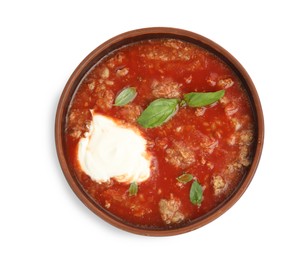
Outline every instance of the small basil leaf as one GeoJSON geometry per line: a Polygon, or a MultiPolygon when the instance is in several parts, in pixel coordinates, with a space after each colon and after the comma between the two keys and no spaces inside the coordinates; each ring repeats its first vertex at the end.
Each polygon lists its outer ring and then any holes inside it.
{"type": "Polygon", "coordinates": [[[193,107],[200,107],[208,105],[213,103],[217,101],[224,96],[225,92],[225,90],[218,90],[220,91],[212,92],[192,92],[184,95],[184,99],[188,106],[193,107]]]}
{"type": "Polygon", "coordinates": [[[129,190],[129,196],[133,196],[137,194],[138,190],[138,186],[136,182],[132,182],[130,185],[129,190]]]}
{"type": "Polygon", "coordinates": [[[142,127],[147,128],[151,128],[156,127],[161,125],[167,121],[177,112],[179,100],[174,98],[172,99],[161,98],[155,100],[149,104],[149,106],[145,109],[137,120],[137,121],[142,127]]]}
{"type": "Polygon", "coordinates": [[[133,101],[135,98],[137,94],[136,88],[134,87],[129,87],[124,89],[123,89],[118,95],[115,100],[114,106],[123,106],[133,101]]]}
{"type": "Polygon", "coordinates": [[[193,179],[193,175],[192,174],[184,173],[178,177],[177,180],[182,183],[184,183],[184,184],[189,182],[193,179]]]}
{"type": "Polygon", "coordinates": [[[201,206],[200,205],[203,199],[203,189],[201,185],[199,184],[197,180],[196,180],[194,181],[193,182],[190,191],[190,201],[195,205],[201,206]]]}

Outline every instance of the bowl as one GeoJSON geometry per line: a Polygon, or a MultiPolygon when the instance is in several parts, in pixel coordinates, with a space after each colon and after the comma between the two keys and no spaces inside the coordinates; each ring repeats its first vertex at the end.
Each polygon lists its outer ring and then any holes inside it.
{"type": "MultiPolygon", "coordinates": [[[[196,33],[184,30],[172,28],[155,27],[157,28],[149,28],[139,29],[123,33],[110,39],[99,46],[88,55],[77,67],[70,77],[63,91],[58,104],[55,122],[55,139],[58,158],[65,177],[74,192],[81,201],[92,211],[103,220],[120,229],[130,232],[142,235],[155,236],[167,236],[180,234],[194,230],[207,224],[219,217],[234,205],[243,194],[250,183],[256,171],[261,155],[263,146],[264,130],[263,114],[258,94],[254,85],[249,75],[239,62],[226,50],[214,42],[196,33]],[[230,190],[226,191],[226,195],[218,195],[217,193],[227,189],[226,184],[232,182],[226,180],[227,177],[213,175],[218,168],[226,159],[216,161],[213,163],[204,159],[212,160],[213,149],[221,144],[225,138],[220,131],[209,130],[215,132],[207,138],[204,134],[200,140],[205,140],[205,146],[200,148],[201,157],[201,162],[206,172],[212,172],[205,178],[211,186],[202,184],[205,180],[201,177],[204,173],[195,176],[192,172],[196,168],[192,166],[193,160],[192,153],[201,145],[199,140],[197,148],[193,146],[189,148],[180,143],[185,139],[189,137],[180,133],[181,139],[177,133],[178,138],[172,141],[173,149],[163,147],[164,151],[161,160],[165,160],[158,163],[150,161],[150,167],[163,164],[170,164],[171,169],[176,167],[181,166],[181,174],[174,180],[173,185],[176,190],[178,185],[181,193],[185,190],[191,200],[185,208],[190,208],[195,212],[201,212],[201,208],[206,207],[206,210],[190,219],[188,219],[188,213],[181,213],[179,208],[181,204],[179,198],[175,201],[173,193],[170,193],[171,198],[163,199],[154,204],[155,197],[148,197],[142,201],[151,201],[152,205],[160,208],[161,216],[164,225],[155,224],[153,217],[146,217],[145,212],[137,212],[137,206],[126,202],[141,197],[141,190],[148,189],[155,190],[156,194],[164,192],[147,182],[142,182],[130,181],[128,185],[122,181],[122,177],[117,177],[115,183],[124,187],[126,186],[126,192],[118,198],[124,206],[130,207],[129,211],[135,214],[139,214],[139,221],[142,221],[139,225],[116,214],[121,210],[113,211],[109,210],[110,204],[108,200],[104,198],[99,201],[98,196],[94,195],[102,181],[95,176],[88,177],[88,175],[78,175],[79,170],[81,172],[85,169],[74,163],[80,161],[79,157],[76,161],[72,159],[80,153],[70,152],[67,142],[67,132],[69,128],[68,121],[73,117],[71,110],[71,103],[77,95],[77,91],[89,75],[90,71],[94,70],[102,59],[112,60],[109,57],[115,53],[120,53],[121,49],[129,46],[140,45],[143,41],[149,44],[166,39],[166,45],[170,45],[171,50],[178,49],[181,42],[187,45],[180,49],[187,52],[183,55],[177,54],[177,60],[180,61],[180,58],[186,62],[192,57],[193,53],[187,53],[190,44],[203,51],[226,66],[225,70],[229,69],[233,73],[237,80],[239,85],[247,99],[251,116],[251,121],[249,124],[252,130],[250,140],[243,141],[248,137],[238,135],[238,152],[232,152],[240,155],[246,148],[239,143],[251,143],[251,160],[244,162],[238,161],[224,166],[225,172],[231,170],[230,176],[241,176],[230,190]],[[210,193],[217,198],[218,202],[213,206],[208,206],[203,199],[210,193]],[[188,153],[192,154],[189,157],[183,156],[188,153]],[[153,221],[151,226],[148,221],[153,221]],[[161,210],[165,206],[165,212],[161,210]]],[[[195,107],[197,104],[193,98],[192,93],[190,96],[183,94],[184,100],[174,105],[182,111],[180,114],[185,113],[190,110],[192,105],[195,108],[189,113],[196,113],[200,118],[200,124],[207,120],[207,116],[203,115],[207,109],[217,117],[217,106],[224,111],[228,118],[230,126],[234,123],[234,128],[237,133],[244,123],[237,123],[233,119],[232,114],[236,113],[235,105],[227,106],[226,99],[220,99],[214,102],[219,105],[208,104],[206,108],[195,107]]],[[[169,99],[179,102],[170,95],[168,96],[159,96],[158,87],[161,80],[167,81],[161,86],[176,86],[186,88],[196,81],[196,76],[185,77],[183,84],[173,84],[166,75],[161,75],[164,71],[163,62],[166,62],[171,56],[161,52],[151,52],[149,57],[153,60],[158,60],[159,72],[159,76],[158,80],[151,80],[149,84],[157,87],[153,89],[155,96],[161,99],[165,97],[167,102],[169,99]]],[[[138,104],[142,105],[140,111],[143,115],[143,110],[149,103],[146,99],[142,99],[135,97],[134,88],[127,84],[124,80],[120,79],[120,84],[125,86],[121,92],[117,94],[113,109],[121,109],[119,102],[124,103],[122,106],[129,107],[124,102],[131,102],[134,98],[139,99],[138,104]]],[[[204,79],[208,89],[218,88],[218,94],[223,96],[223,93],[234,93],[229,89],[233,83],[227,79],[216,79],[215,73],[209,72],[209,76],[204,79]]],[[[143,124],[139,127],[144,134],[152,132],[160,126],[153,125],[147,125],[143,127],[144,123],[138,118],[134,125],[143,124]]],[[[111,80],[105,81],[109,73],[108,69],[99,73],[103,83],[111,85],[115,84],[111,80]]],[[[235,147],[236,139],[227,137],[226,142],[223,147],[235,147]]],[[[223,124],[226,119],[215,121],[217,123],[206,123],[205,130],[212,129],[215,124],[223,124]]],[[[84,140],[87,134],[82,135],[78,132],[73,131],[73,138],[84,140]]],[[[116,72],[121,76],[127,73],[123,66],[116,68],[116,72]]],[[[187,73],[187,69],[180,65],[174,69],[179,73],[187,73]]],[[[93,119],[92,110],[96,105],[90,107],[89,103],[82,106],[88,105],[88,117],[93,119]]],[[[231,152],[223,153],[220,148],[214,158],[221,157],[231,153],[231,152]]],[[[109,183],[103,188],[99,196],[107,190],[106,186],[113,185],[113,181],[108,179],[105,183],[109,183]]],[[[142,76],[138,75],[135,79],[137,79],[138,85],[144,84],[145,80],[142,76]]],[[[82,123],[84,123],[85,131],[89,132],[91,122],[87,120],[82,123]]],[[[168,124],[174,124],[173,122],[179,122],[179,115],[171,114],[177,119],[170,119],[168,124]]],[[[156,178],[161,175],[164,180],[168,177],[165,171],[157,174],[156,178]]],[[[82,120],[82,113],[77,115],[77,122],[82,120]]],[[[199,63],[208,67],[213,65],[204,65],[204,63],[193,61],[194,66],[199,63]]],[[[105,106],[103,98],[108,98],[100,94],[101,102],[105,106]]],[[[194,127],[184,131],[195,132],[194,127]]],[[[181,127],[175,127],[176,132],[181,131],[181,127]]],[[[135,144],[130,153],[136,151],[135,144]]],[[[93,88],[97,86],[91,86],[88,79],[88,86],[93,88]]],[[[142,91],[140,87],[136,90],[140,93],[142,91]]],[[[99,109],[107,109],[101,105],[99,109]]],[[[140,130],[134,129],[133,134],[140,130]]],[[[112,65],[108,62],[109,70],[112,65]]],[[[132,147],[133,143],[126,145],[132,147]]],[[[151,98],[151,93],[146,94],[151,98]]],[[[136,111],[135,106],[131,111],[136,111]]],[[[137,143],[140,139],[134,139],[137,143]]],[[[198,89],[192,88],[193,92],[198,89]]],[[[143,57],[143,53],[138,57],[143,57]]],[[[147,66],[143,62],[143,67],[147,66]]],[[[239,116],[244,116],[241,112],[239,116]]],[[[146,142],[146,146],[151,145],[146,142]]],[[[247,120],[245,116],[243,120],[247,120]]],[[[153,144],[157,147],[156,143],[153,144]]]]}

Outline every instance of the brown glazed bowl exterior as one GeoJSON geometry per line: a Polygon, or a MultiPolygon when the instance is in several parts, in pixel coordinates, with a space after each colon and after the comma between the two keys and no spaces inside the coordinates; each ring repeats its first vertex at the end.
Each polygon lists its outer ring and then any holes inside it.
{"type": "Polygon", "coordinates": [[[75,70],[69,79],[62,93],[57,109],[55,125],[55,138],[57,153],[61,167],[66,178],[73,191],[86,206],[102,219],[116,227],[126,231],[142,235],[157,236],[167,236],[180,234],[194,230],[207,224],[220,216],[236,203],[245,191],[250,183],[255,173],[262,153],[264,133],[264,125],[263,114],[258,94],[252,81],[248,74],[239,62],[227,51],[212,41],[198,34],[189,31],[173,28],[156,27],[150,28],[138,29],[121,34],[110,39],[102,44],[90,53],[79,65],[75,70]],[[253,108],[256,131],[256,144],[254,148],[254,156],[252,164],[244,179],[234,193],[227,199],[211,212],[185,226],[176,229],[152,230],[148,230],[133,226],[128,225],[122,221],[116,219],[96,204],[86,193],[79,184],[72,170],[69,168],[65,151],[65,143],[64,139],[66,114],[72,97],[84,75],[102,58],[109,53],[125,45],[143,40],[152,39],[157,39],[159,38],[171,38],[178,39],[195,44],[208,50],[213,53],[221,59],[237,74],[249,96],[253,108]]]}

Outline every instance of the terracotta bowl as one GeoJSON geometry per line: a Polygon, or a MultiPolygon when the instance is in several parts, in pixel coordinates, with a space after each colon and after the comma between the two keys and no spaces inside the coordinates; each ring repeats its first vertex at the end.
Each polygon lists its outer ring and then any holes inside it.
{"type": "Polygon", "coordinates": [[[68,182],[72,189],[81,201],[91,210],[102,219],[116,227],[126,231],[142,235],[161,236],[176,235],[191,231],[203,226],[216,219],[233,206],[246,190],[252,179],[258,166],[262,151],[264,134],[264,127],[263,114],[258,94],[252,81],[246,71],[238,61],[227,51],[214,42],[202,36],[192,32],[173,28],[164,28],[147,28],[130,31],[119,35],[110,39],[99,46],[88,55],[77,67],[69,79],[63,91],[58,105],[55,124],[55,138],[58,157],[64,174],[68,182]],[[125,45],[143,40],[152,39],[157,39],[159,38],[168,38],[179,39],[200,46],[216,55],[222,60],[234,71],[241,81],[249,97],[254,114],[254,119],[256,134],[253,159],[251,166],[243,179],[233,194],[209,213],[194,221],[186,225],[179,228],[159,230],[148,230],[134,226],[129,225],[117,219],[95,203],[86,193],[78,182],[75,175],[67,162],[67,155],[65,149],[65,140],[64,140],[66,116],[69,104],[80,82],[86,73],[102,58],[109,53],[125,45]]]}

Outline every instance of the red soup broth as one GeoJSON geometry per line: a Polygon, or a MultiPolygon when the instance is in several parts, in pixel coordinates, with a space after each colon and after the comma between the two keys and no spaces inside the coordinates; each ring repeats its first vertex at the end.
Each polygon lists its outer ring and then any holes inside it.
{"type": "Polygon", "coordinates": [[[121,47],[100,60],[84,77],[78,87],[70,103],[66,119],[65,141],[69,164],[82,188],[99,206],[119,220],[134,226],[155,229],[159,229],[183,226],[210,212],[232,195],[242,180],[252,162],[254,131],[252,110],[248,96],[236,74],[221,60],[209,51],[187,42],[174,39],[158,39],[142,41],[121,47]],[[153,157],[150,176],[146,181],[137,184],[138,190],[136,194],[131,196],[129,192],[130,183],[121,183],[114,179],[99,183],[93,180],[82,170],[77,156],[79,140],[88,132],[92,119],[92,112],[112,118],[123,126],[136,128],[147,141],[146,149],[153,157]],[[219,90],[225,90],[224,96],[213,104],[197,108],[180,105],[177,113],[168,121],[157,127],[144,129],[137,121],[144,109],[153,101],[160,98],[177,98],[182,100],[184,94],[192,92],[214,92],[219,90]],[[137,92],[136,98],[131,102],[123,106],[114,106],[115,99],[120,92],[128,86],[133,86],[137,92]],[[195,204],[190,201],[191,186],[196,180],[202,188],[202,202],[195,204]],[[191,174],[192,178],[188,183],[180,182],[177,178],[185,173],[191,174]]]}

